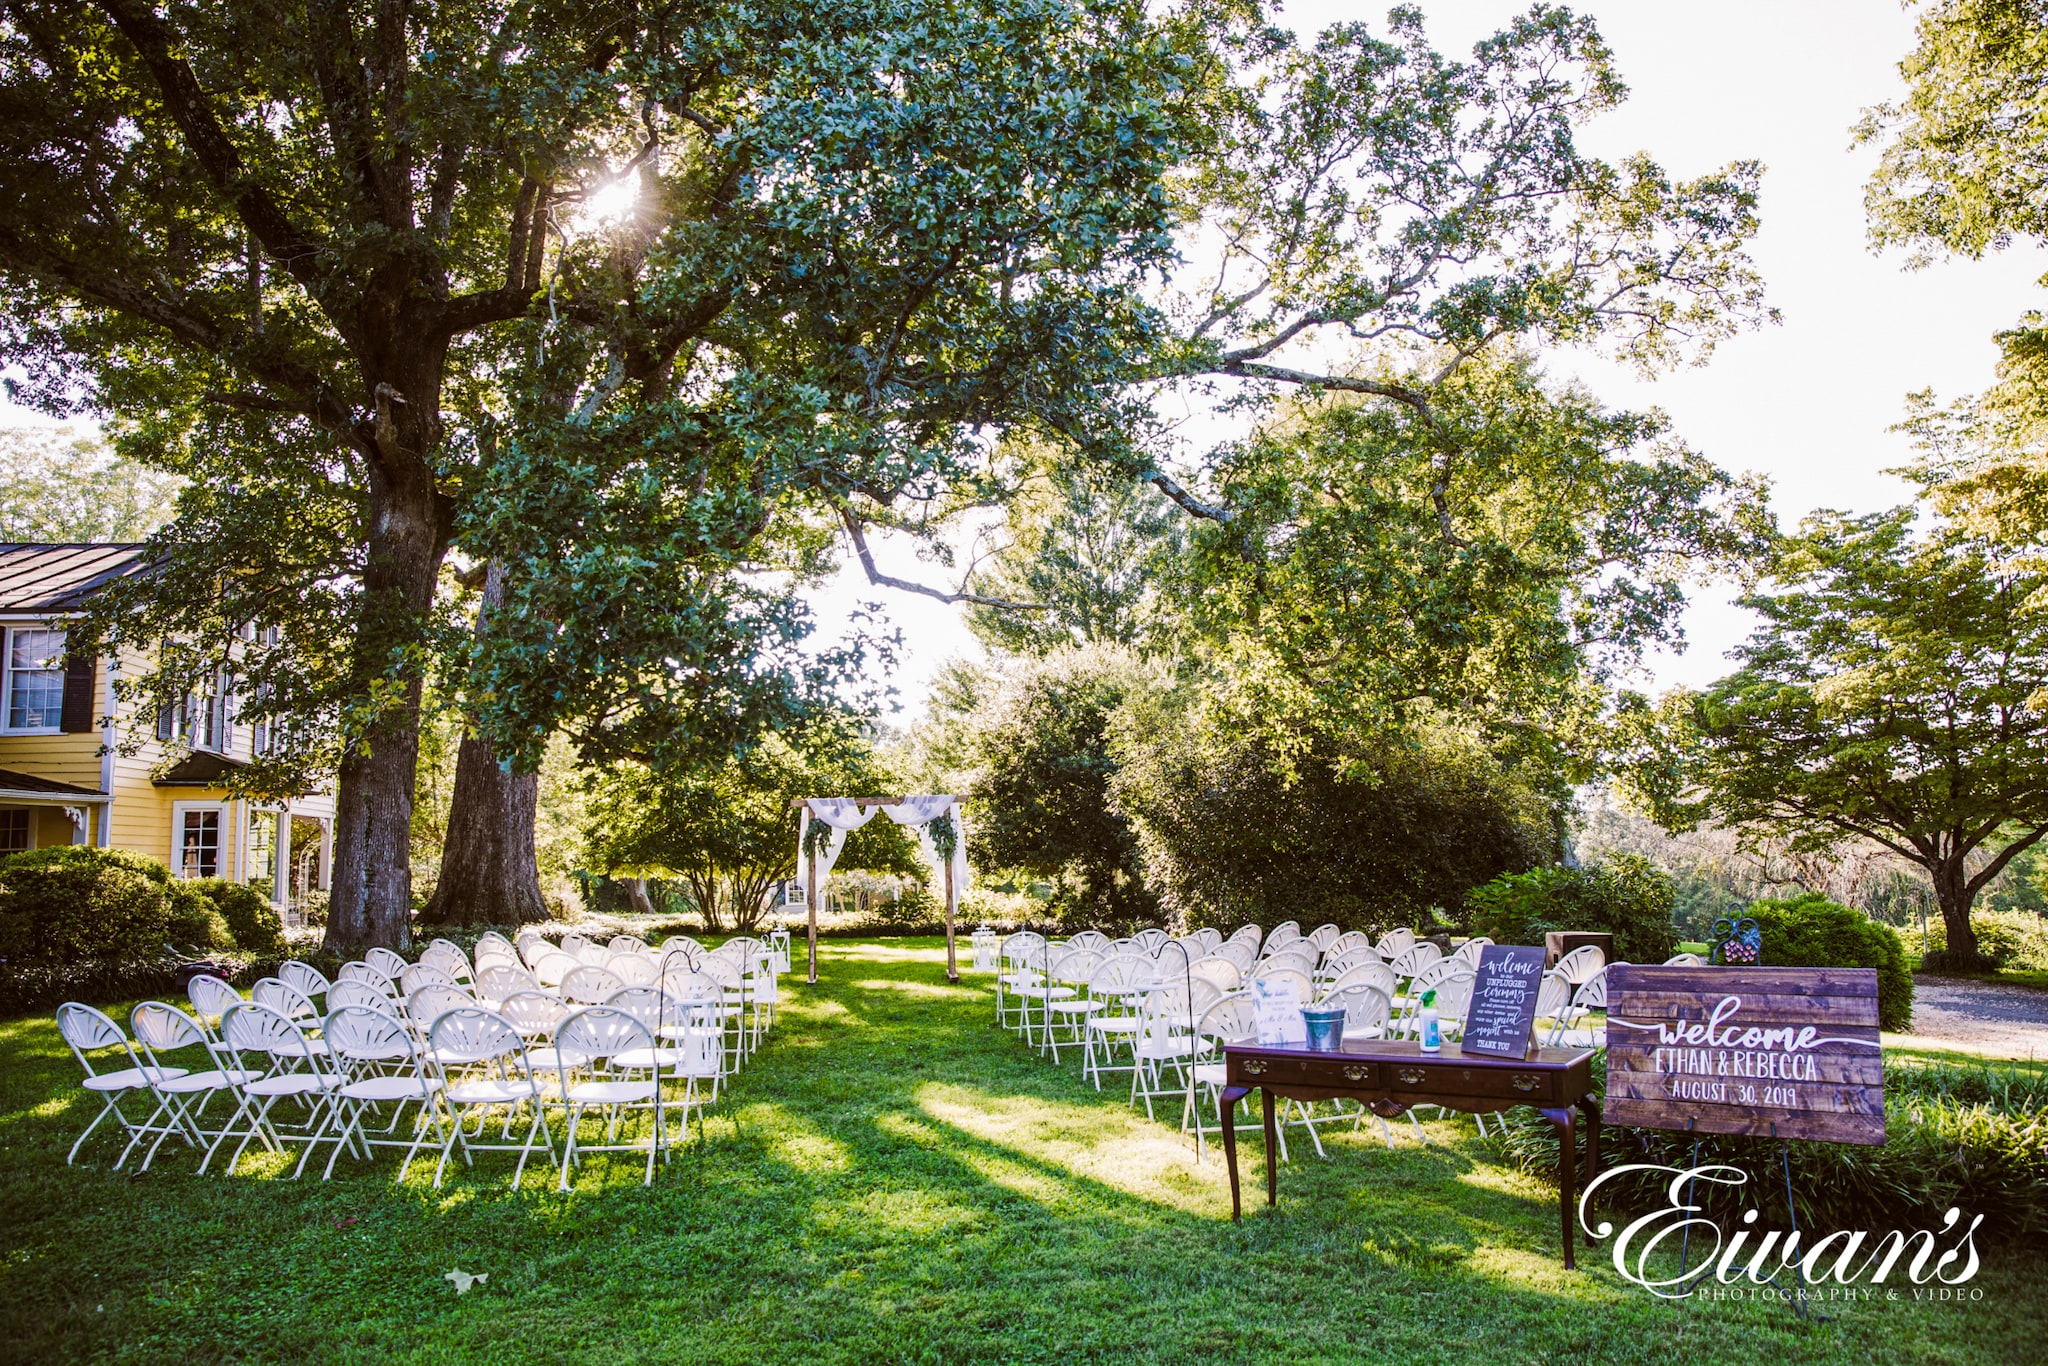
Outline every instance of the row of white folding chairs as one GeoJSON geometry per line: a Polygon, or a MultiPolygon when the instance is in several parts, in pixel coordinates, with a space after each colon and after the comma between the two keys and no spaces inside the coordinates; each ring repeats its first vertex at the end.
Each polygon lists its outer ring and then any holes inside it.
{"type": "Polygon", "coordinates": [[[564,1013],[550,1024],[551,1046],[532,1047],[537,1030],[468,1002],[440,1012],[425,1028],[371,1005],[344,1005],[328,1012],[317,1040],[281,1011],[237,998],[221,1017],[219,1032],[166,1002],[144,1002],[133,1013],[134,1043],[104,1014],[76,1002],[59,1008],[58,1025],[85,1073],[84,1087],[104,1104],[74,1144],[67,1163],[106,1117],[114,1116],[130,1137],[114,1166],[118,1167],[147,1139],[144,1170],[171,1135],[203,1151],[201,1174],[228,1141],[239,1139],[224,1169],[231,1172],[252,1140],[280,1153],[287,1147],[274,1107],[288,1097],[308,1110],[292,1139],[306,1143],[294,1175],[300,1175],[322,1140],[335,1145],[324,1173],[329,1177],[344,1146],[367,1158],[373,1146],[406,1146],[400,1180],[430,1134],[440,1141],[437,1187],[452,1149],[520,1151],[516,1188],[538,1136],[553,1160],[544,1107],[552,1102],[568,1119],[561,1162],[563,1187],[580,1148],[578,1120],[589,1105],[603,1107],[609,1139],[622,1109],[653,1109],[655,1133],[647,1151],[663,1147],[663,1110],[680,1107],[684,1127],[691,1111],[715,1102],[723,1068],[721,999],[676,1003],[649,989],[635,987],[603,1006],[564,1013]],[[520,1145],[483,1143],[486,1110],[501,1109],[507,1140],[522,1105],[533,1111],[520,1145]],[[609,1024],[600,1034],[628,1046],[594,1050],[586,1036],[599,1016],[630,1021],[630,1027],[609,1024]],[[157,1101],[149,1117],[137,1122],[121,1108],[124,1097],[144,1091],[157,1101]],[[234,1113],[210,1130],[204,1113],[214,1095],[233,1096],[234,1113]],[[108,1072],[94,1067],[91,1054],[117,1048],[128,1066],[108,1072]],[[389,1104],[395,1111],[380,1138],[366,1125],[372,1107],[389,1104]],[[416,1106],[411,1139],[392,1138],[408,1104],[416,1106]],[[682,1080],[684,1094],[670,1103],[661,1083],[682,1080]],[[196,1070],[166,1061],[174,1056],[201,1064],[196,1070]],[[474,1139],[462,1130],[469,1118],[478,1122],[474,1139]]]}

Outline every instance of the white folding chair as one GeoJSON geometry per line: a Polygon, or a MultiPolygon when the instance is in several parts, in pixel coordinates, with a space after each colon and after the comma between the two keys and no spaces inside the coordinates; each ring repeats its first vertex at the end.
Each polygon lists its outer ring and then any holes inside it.
{"type": "Polygon", "coordinates": [[[655,1048],[654,1035],[627,1011],[598,1005],[566,1015],[557,1028],[555,1041],[561,1094],[567,1106],[566,1137],[560,1167],[559,1190],[570,1190],[569,1174],[584,1152],[601,1151],[637,1152],[641,1146],[638,1142],[617,1143],[620,1120],[637,1111],[651,1111],[653,1128],[646,1146],[647,1165],[643,1184],[651,1185],[656,1154],[667,1160],[664,1097],[658,1079],[621,1077],[599,1069],[620,1055],[655,1048]],[[604,1144],[579,1143],[580,1124],[586,1109],[599,1109],[606,1119],[604,1144]]]}
{"type": "Polygon", "coordinates": [[[1396,979],[1392,970],[1374,955],[1351,965],[1322,985],[1323,996],[1333,996],[1350,987],[1363,985],[1375,988],[1392,1001],[1397,991],[1396,979]]]}
{"type": "Polygon", "coordinates": [[[584,965],[575,956],[557,951],[543,953],[531,966],[532,973],[543,987],[559,987],[567,974],[584,965]]]}
{"type": "Polygon", "coordinates": [[[404,1019],[411,1024],[416,1035],[425,1040],[434,1021],[449,1011],[476,1008],[478,1002],[458,986],[444,983],[426,983],[409,995],[404,1006],[404,1019]]]}
{"type": "Polygon", "coordinates": [[[530,1056],[522,1032],[501,1015],[471,1005],[448,1010],[435,1017],[428,1031],[428,1055],[439,1070],[453,1121],[435,1168],[434,1187],[440,1187],[450,1153],[460,1138],[466,1166],[474,1166],[472,1154],[479,1151],[519,1152],[512,1188],[518,1190],[529,1158],[536,1151],[545,1152],[552,1164],[555,1149],[546,1118],[546,1087],[530,1056]],[[488,1111],[504,1109],[504,1143],[482,1143],[488,1111]],[[532,1107],[524,1139],[516,1144],[510,1142],[512,1126],[521,1107],[532,1107]],[[476,1133],[472,1136],[462,1133],[466,1117],[476,1118],[476,1133]]]}
{"type": "Polygon", "coordinates": [[[1477,936],[1465,941],[1451,956],[1476,971],[1484,948],[1492,945],[1493,941],[1489,937],[1477,936]]]}
{"type": "Polygon", "coordinates": [[[606,961],[605,970],[611,972],[625,986],[646,986],[654,984],[660,976],[660,964],[653,956],[643,952],[622,952],[614,951],[606,961]]]}
{"type": "Polygon", "coordinates": [[[402,998],[410,999],[421,987],[430,985],[457,986],[456,979],[441,968],[423,962],[409,966],[395,978],[402,998]]]}
{"type": "Polygon", "coordinates": [[[1705,961],[1699,954],[1688,952],[1680,952],[1665,960],[1663,965],[1670,966],[1706,966],[1705,961]]]}
{"type": "Polygon", "coordinates": [[[1186,984],[1171,981],[1147,994],[1138,1012],[1138,1026],[1132,1037],[1133,1067],[1131,1105],[1143,1098],[1149,1119],[1154,1118],[1153,1099],[1185,1090],[1188,1084],[1188,1068],[1197,1049],[1192,1031],[1194,1020],[1220,997],[1214,985],[1205,981],[1186,984]],[[1164,1068],[1170,1063],[1176,1076],[1172,1085],[1165,1084],[1164,1068]]]}
{"type": "Polygon", "coordinates": [[[1552,970],[1561,974],[1575,989],[1582,986],[1606,965],[1606,954],[1596,945],[1584,945],[1563,955],[1552,970]]]}
{"type": "Polygon", "coordinates": [[[1416,944],[1417,938],[1412,930],[1405,928],[1395,928],[1382,937],[1374,946],[1382,959],[1390,961],[1416,944]]]}
{"type": "Polygon", "coordinates": [[[392,978],[376,965],[365,961],[343,963],[337,971],[336,982],[358,982],[377,987],[391,1000],[398,999],[398,989],[392,978]]]}
{"type": "Polygon", "coordinates": [[[251,1139],[260,1139],[270,1150],[283,1152],[288,1141],[303,1141],[306,1145],[292,1176],[300,1176],[320,1137],[332,1120],[332,1096],[342,1083],[341,1076],[326,1066],[327,1053],[323,1045],[318,1051],[296,1023],[282,1013],[256,1001],[232,1007],[222,1016],[220,1035],[231,1070],[254,1077],[235,1088],[238,1105],[198,1168],[202,1175],[219,1149],[239,1132],[240,1138],[223,1171],[230,1176],[251,1139]],[[298,1135],[285,1134],[270,1116],[278,1101],[289,1097],[309,1107],[305,1123],[298,1135]]]}
{"type": "Polygon", "coordinates": [[[1054,957],[1047,976],[1053,985],[1042,1000],[1045,1047],[1049,1046],[1054,1064],[1059,1062],[1059,1039],[1055,1029],[1065,1029],[1068,1044],[1085,1048],[1086,1018],[1104,1007],[1088,993],[1088,984],[1105,960],[1099,952],[1083,949],[1069,951],[1054,957]]]}
{"type": "Polygon", "coordinates": [[[491,1002],[501,1003],[512,995],[523,992],[541,993],[542,987],[537,978],[527,969],[509,964],[494,964],[481,969],[478,980],[479,1003],[489,1008],[491,1002]]]}
{"type": "Polygon", "coordinates": [[[391,998],[378,987],[362,980],[348,980],[334,983],[328,994],[327,1004],[329,1011],[350,1006],[390,1011],[394,1005],[391,998]]]}
{"type": "MultiPolygon", "coordinates": [[[[1197,1138],[1198,1163],[1204,1160],[1206,1134],[1221,1131],[1223,1120],[1219,1099],[1228,1079],[1223,1049],[1228,1044],[1257,1036],[1255,1005],[1249,996],[1232,996],[1212,1004],[1198,1021],[1194,1034],[1195,1051],[1191,1058],[1189,1085],[1182,1120],[1183,1132],[1191,1127],[1197,1138]],[[1202,1099],[1204,1095],[1217,1120],[1213,1126],[1202,1123],[1202,1099]]],[[[1280,1160],[1286,1161],[1284,1125],[1280,1137],[1280,1160]]],[[[1249,1119],[1251,1114],[1249,1105],[1243,1114],[1249,1119]]]]}
{"type": "MultiPolygon", "coordinates": [[[[407,1150],[397,1175],[401,1183],[431,1129],[435,1140],[446,1139],[442,1079],[423,1059],[410,1031],[396,1017],[378,1010],[350,1006],[329,1013],[323,1031],[335,1064],[348,1078],[334,1091],[335,1145],[322,1177],[328,1180],[344,1146],[366,1150],[375,1146],[403,1147],[407,1150]],[[397,1111],[385,1132],[394,1132],[406,1104],[416,1105],[412,1138],[375,1138],[365,1123],[372,1106],[388,1104],[397,1111]]],[[[463,1141],[458,1130],[452,1141],[463,1141]]]]}
{"type": "Polygon", "coordinates": [[[1084,1040],[1083,1077],[1091,1079],[1099,1092],[1103,1072],[1127,1070],[1114,1062],[1119,1047],[1128,1048],[1139,1027],[1138,1010],[1145,996],[1159,982],[1156,962],[1130,954],[1119,954],[1102,961],[1089,985],[1091,998],[1103,1004],[1101,1010],[1088,1015],[1084,1040]]]}
{"type": "Polygon", "coordinates": [[[172,1005],[157,1000],[138,1003],[130,1016],[158,1108],[141,1128],[155,1131],[157,1136],[146,1151],[140,1170],[148,1170],[164,1139],[175,1133],[197,1151],[208,1151],[223,1130],[206,1131],[202,1125],[204,1109],[215,1094],[253,1082],[260,1072],[224,1067],[215,1039],[200,1022],[172,1005]],[[200,1063],[198,1071],[171,1065],[169,1059],[181,1053],[200,1063]]]}
{"type": "Polygon", "coordinates": [[[613,954],[626,953],[650,954],[650,947],[641,939],[632,935],[620,934],[612,938],[606,946],[609,953],[613,954]]]}
{"type": "Polygon", "coordinates": [[[83,1003],[70,1002],[60,1006],[55,1014],[59,1030],[84,1072],[81,1088],[102,1101],[102,1108],[79,1135],[66,1158],[69,1166],[88,1137],[110,1114],[130,1137],[113,1167],[117,1170],[147,1131],[129,1118],[119,1105],[122,1098],[132,1092],[149,1092],[152,1081],[164,1079],[168,1074],[144,1063],[118,1025],[103,1013],[83,1003]],[[127,1064],[103,1073],[94,1066],[89,1054],[118,1048],[117,1062],[127,1064]]]}
{"type": "Polygon", "coordinates": [[[1192,964],[1189,970],[1194,976],[1210,980],[1226,994],[1239,990],[1245,977],[1237,964],[1228,958],[1219,955],[1201,958],[1192,964]]]}

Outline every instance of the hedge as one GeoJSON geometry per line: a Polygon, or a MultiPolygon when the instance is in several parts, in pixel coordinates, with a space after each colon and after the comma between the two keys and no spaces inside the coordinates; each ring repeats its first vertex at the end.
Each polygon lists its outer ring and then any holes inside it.
{"type": "MultiPolygon", "coordinates": [[[[2026,910],[1999,911],[1979,909],[1971,913],[1971,925],[1977,936],[1979,953],[1995,968],[2028,971],[2048,971],[2048,918],[2026,910]]],[[[1929,915],[1927,949],[1930,958],[1946,951],[1946,926],[1940,915],[1929,915]]]]}
{"type": "Polygon", "coordinates": [[[1877,969],[1879,1024],[1884,1031],[1903,1031],[1910,1026],[1914,986],[1902,942],[1894,929],[1815,893],[1792,898],[1752,902],[1744,914],[1756,920],[1763,939],[1759,966],[1862,967],[1877,969]]]}
{"type": "Polygon", "coordinates": [[[171,930],[170,872],[162,864],[130,851],[73,845],[10,854],[0,865],[0,956],[10,964],[68,964],[91,960],[124,964],[161,956],[171,930]]]}
{"type": "Polygon", "coordinates": [[[1673,890],[1670,879],[1647,860],[1624,854],[1603,865],[1540,868],[1524,873],[1504,875],[1471,890],[1464,901],[1470,932],[1502,944],[1541,945],[1545,932],[1567,930],[1607,932],[1614,936],[1611,961],[1656,964],[1671,956],[1675,939],[1672,923],[1673,890]]]}
{"type": "Polygon", "coordinates": [[[282,918],[269,900],[251,886],[219,878],[196,879],[189,885],[203,893],[219,912],[232,936],[232,946],[244,953],[260,956],[282,955],[285,949],[282,918]]]}

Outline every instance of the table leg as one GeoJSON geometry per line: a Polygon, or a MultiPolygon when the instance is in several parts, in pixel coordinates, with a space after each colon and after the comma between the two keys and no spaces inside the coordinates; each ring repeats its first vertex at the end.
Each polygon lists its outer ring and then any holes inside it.
{"type": "Polygon", "coordinates": [[[1560,1145],[1560,1160],[1558,1174],[1563,1261],[1566,1270],[1575,1270],[1573,1231],[1577,1158],[1575,1138],[1575,1111],[1570,1108],[1545,1109],[1540,1111],[1557,1129],[1560,1145]]]}
{"type": "Polygon", "coordinates": [[[1226,1155],[1232,1199],[1234,1222],[1241,1220],[1241,1203],[1235,1133],[1235,1111],[1238,1101],[1245,1093],[1244,1088],[1228,1087],[1221,1093],[1220,1110],[1222,1121],[1222,1137],[1226,1155]]]}
{"type": "Polygon", "coordinates": [[[1270,1090],[1262,1087],[1263,1125],[1266,1159],[1269,1206],[1277,1205],[1277,1131],[1275,1121],[1274,1097],[1270,1090]]]}

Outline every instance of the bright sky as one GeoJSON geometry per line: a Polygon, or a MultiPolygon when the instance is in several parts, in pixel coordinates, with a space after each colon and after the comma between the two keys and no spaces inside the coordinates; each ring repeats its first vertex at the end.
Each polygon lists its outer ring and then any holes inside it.
{"type": "MultiPolygon", "coordinates": [[[[1607,158],[1646,148],[1675,176],[1690,177],[1740,157],[1758,158],[1767,166],[1755,258],[1784,323],[1722,344],[1709,364],[1648,383],[1596,359],[1558,357],[1553,370],[1578,376],[1613,406],[1661,406],[1689,444],[1726,467],[1768,475],[1779,515],[1788,526],[1818,506],[1870,512],[1905,500],[1906,487],[1880,471],[1906,462],[1910,448],[1888,428],[1902,417],[1906,393],[1926,387],[1950,397],[1985,387],[1997,357],[1991,335],[2048,298],[2035,282],[2048,268],[2048,253],[2016,250],[1980,262],[1954,261],[1907,273],[1899,256],[1875,257],[1866,246],[1862,194],[1875,152],[1849,149],[1849,128],[1863,108],[1899,93],[1896,64],[1912,45],[1914,13],[1874,0],[1720,0],[1708,6],[1659,0],[1594,0],[1574,7],[1595,17],[1633,94],[1622,107],[1585,130],[1585,145],[1607,158]]],[[[897,685],[909,716],[920,710],[932,676],[948,658],[978,652],[956,609],[900,592],[868,589],[856,566],[813,598],[826,630],[856,601],[878,599],[907,638],[897,685]]],[[[1652,687],[1704,684],[1727,670],[1723,652],[1747,633],[1746,615],[1711,588],[1697,597],[1688,617],[1689,651],[1652,660],[1652,687]]],[[[1421,0],[1438,48],[1462,53],[1526,5],[1498,0],[1421,0]]],[[[1384,7],[1310,0],[1289,5],[1280,17],[1304,36],[1337,21],[1383,18],[1384,7]]],[[[947,584],[943,571],[882,551],[885,571],[947,584]]]]}

